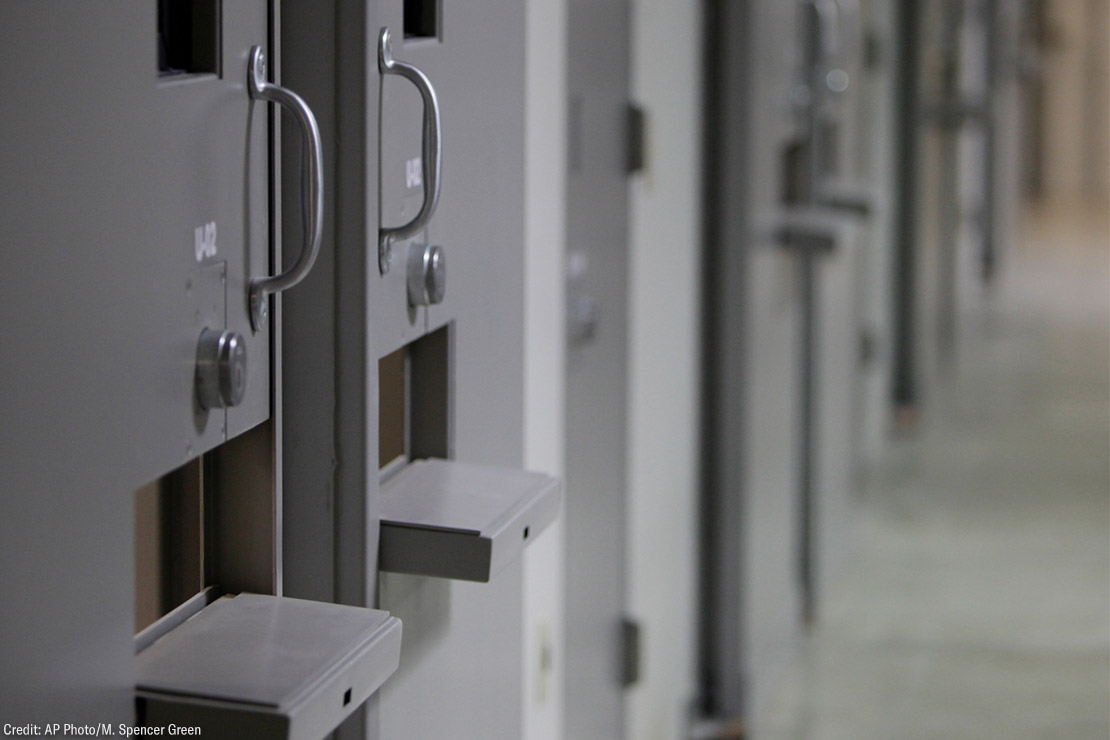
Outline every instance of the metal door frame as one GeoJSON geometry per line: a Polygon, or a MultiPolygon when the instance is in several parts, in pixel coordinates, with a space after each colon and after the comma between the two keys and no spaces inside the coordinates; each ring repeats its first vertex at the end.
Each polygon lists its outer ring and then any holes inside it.
{"type": "Polygon", "coordinates": [[[742,673],[744,596],[742,585],[743,492],[728,489],[730,480],[738,480],[745,463],[742,419],[747,415],[742,394],[728,389],[746,384],[744,374],[723,373],[724,332],[734,333],[738,343],[732,365],[743,370],[747,364],[741,360],[749,350],[744,302],[731,300],[726,285],[743,285],[748,268],[748,244],[727,250],[718,217],[732,204],[746,200],[747,181],[727,177],[724,151],[729,153],[727,169],[747,170],[750,119],[746,109],[738,112],[730,107],[732,98],[748,102],[752,85],[746,69],[751,44],[738,40],[751,35],[751,3],[706,0],[704,12],[706,111],[704,130],[704,198],[702,336],[703,345],[699,583],[698,696],[696,711],[700,717],[713,720],[743,717],[746,708],[742,673]],[[722,426],[734,431],[730,434],[720,434],[722,426]],[[741,143],[728,147],[730,139],[741,143]]]}

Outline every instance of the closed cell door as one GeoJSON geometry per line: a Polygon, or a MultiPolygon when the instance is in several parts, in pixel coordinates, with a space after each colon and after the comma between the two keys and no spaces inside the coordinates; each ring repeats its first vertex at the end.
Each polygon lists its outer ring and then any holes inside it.
{"type": "Polygon", "coordinates": [[[857,160],[861,179],[871,187],[875,198],[869,238],[865,238],[861,246],[857,295],[857,320],[859,327],[859,370],[855,394],[857,428],[855,457],[863,481],[874,471],[884,452],[891,421],[891,365],[892,361],[891,310],[893,236],[892,219],[895,192],[892,163],[894,148],[893,92],[894,56],[894,3],[882,0],[865,0],[861,5],[865,40],[864,63],[856,102],[859,107],[859,142],[857,160]]]}
{"type": "MultiPolygon", "coordinates": [[[[133,493],[147,483],[266,420],[270,415],[272,321],[251,314],[250,287],[273,273],[271,159],[271,69],[258,69],[258,84],[249,84],[252,62],[269,55],[270,5],[266,2],[132,0],[108,5],[55,2],[6,2],[0,12],[0,57],[6,102],[0,111],[3,219],[7,248],[0,294],[3,346],[20,350],[0,352],[0,414],[4,419],[0,460],[5,494],[0,516],[0,586],[24,596],[2,611],[0,711],[13,721],[83,720],[128,721],[134,709],[133,493]]],[[[273,284],[266,284],[256,305],[267,305],[273,284]]]]}
{"type": "Polygon", "coordinates": [[[724,154],[707,163],[714,184],[707,216],[713,228],[707,243],[707,285],[711,296],[705,319],[712,344],[706,356],[709,391],[704,405],[706,444],[710,445],[704,484],[701,653],[701,713],[718,737],[731,736],[740,721],[748,729],[758,722],[777,679],[796,648],[802,633],[801,590],[798,575],[799,528],[796,496],[801,471],[797,459],[801,404],[797,372],[803,316],[799,289],[800,259],[774,236],[793,210],[800,186],[797,160],[806,129],[798,122],[795,92],[802,48],[796,33],[800,5],[772,0],[741,4],[724,1],[711,3],[715,105],[711,112],[711,146],[724,154]]]}
{"type": "MultiPolygon", "coordinates": [[[[377,259],[369,269],[369,346],[378,377],[378,479],[384,522],[377,583],[378,605],[401,618],[405,629],[401,668],[381,692],[376,732],[380,738],[519,738],[523,721],[520,686],[523,681],[523,563],[518,555],[479,578],[412,567],[395,558],[388,536],[399,520],[393,504],[411,496],[405,482],[426,471],[496,470],[498,480],[514,479],[523,465],[524,87],[524,6],[516,0],[379,0],[374,25],[378,73],[367,96],[380,109],[376,166],[367,168],[378,188],[377,259]]],[[[451,516],[479,514],[490,498],[471,506],[450,472],[441,498],[452,509],[439,523],[457,530],[471,526],[451,516]]],[[[514,546],[526,547],[547,525],[531,519],[514,530],[514,546]]],[[[502,490],[492,482],[486,496],[502,490]]]]}

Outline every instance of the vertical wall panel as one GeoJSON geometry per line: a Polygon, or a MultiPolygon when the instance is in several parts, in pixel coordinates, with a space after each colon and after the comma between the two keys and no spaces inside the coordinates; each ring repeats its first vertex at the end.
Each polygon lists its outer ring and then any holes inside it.
{"type": "Polygon", "coordinates": [[[702,59],[700,6],[683,0],[634,0],[632,10],[632,97],[646,111],[645,170],[632,177],[630,219],[628,513],[627,524],[628,612],[642,627],[640,681],[628,692],[626,737],[647,740],[679,740],[685,735],[694,686],[699,437],[701,208],[702,59]]]}

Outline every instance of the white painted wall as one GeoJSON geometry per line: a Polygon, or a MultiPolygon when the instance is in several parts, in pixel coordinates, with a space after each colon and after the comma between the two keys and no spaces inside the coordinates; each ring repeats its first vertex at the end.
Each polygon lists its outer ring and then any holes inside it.
{"type": "MultiPolygon", "coordinates": [[[[526,15],[525,262],[525,383],[524,444],[526,468],[562,477],[564,457],[564,248],[565,241],[566,5],[565,0],[528,0],[526,15]]],[[[563,624],[565,540],[562,518],[527,547],[524,564],[524,648],[523,723],[521,737],[525,740],[561,740],[563,736],[563,624]]]]}
{"type": "Polygon", "coordinates": [[[695,668],[698,438],[700,262],[701,224],[701,6],[684,0],[632,0],[632,98],[647,110],[647,169],[633,179],[630,210],[629,385],[627,588],[629,613],[643,625],[641,681],[628,692],[626,735],[630,740],[679,740],[685,737],[687,714],[695,689],[695,668]]]}

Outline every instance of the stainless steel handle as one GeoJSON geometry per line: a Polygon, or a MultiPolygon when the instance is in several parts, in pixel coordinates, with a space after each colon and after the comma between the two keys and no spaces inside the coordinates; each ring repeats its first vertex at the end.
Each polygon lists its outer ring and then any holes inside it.
{"type": "Polygon", "coordinates": [[[847,53],[851,55],[857,55],[862,51],[863,37],[863,18],[860,0],[835,0],[841,24],[840,28],[845,31],[842,42],[843,46],[847,53]]]}
{"type": "Polygon", "coordinates": [[[424,200],[420,210],[412,220],[400,227],[381,227],[379,233],[379,267],[382,274],[388,273],[392,254],[392,243],[416,235],[430,220],[437,206],[440,192],[441,158],[441,135],[440,114],[437,96],[431,82],[421,70],[410,64],[396,60],[392,57],[391,36],[388,27],[382,27],[379,38],[378,66],[381,74],[396,74],[412,82],[420,93],[423,100],[422,174],[424,200]]]}
{"type": "Polygon", "coordinates": [[[840,17],[841,9],[839,3],[834,0],[814,0],[813,5],[817,15],[818,23],[819,42],[818,46],[823,62],[833,65],[840,53],[840,17]]]}
{"type": "Polygon", "coordinates": [[[840,67],[841,41],[841,7],[836,0],[802,0],[804,52],[802,70],[804,77],[798,102],[801,108],[809,108],[816,104],[822,88],[834,93],[842,92],[848,87],[847,72],[840,67]]]}
{"type": "Polygon", "coordinates": [[[267,319],[267,297],[297,285],[311,270],[320,250],[323,218],[323,168],[320,131],[313,112],[301,97],[286,88],[267,82],[265,78],[265,58],[260,46],[251,48],[248,82],[251,99],[277,103],[291,112],[298,123],[305,141],[307,165],[302,171],[302,192],[304,197],[305,227],[305,241],[297,261],[280,275],[250,279],[249,300],[252,327],[258,332],[265,324],[267,319]]]}

